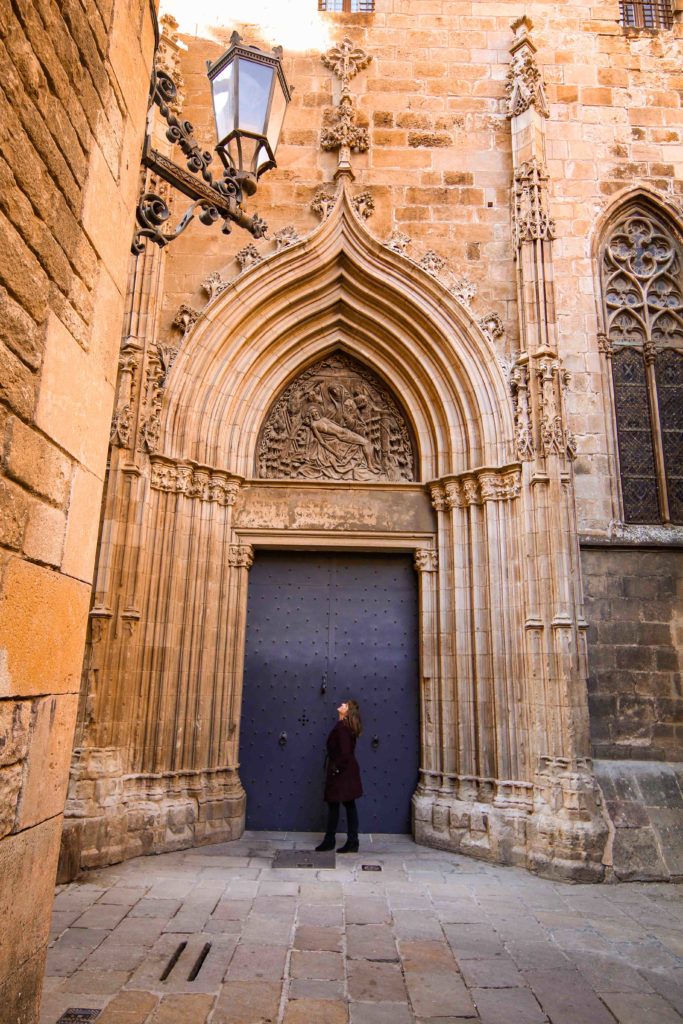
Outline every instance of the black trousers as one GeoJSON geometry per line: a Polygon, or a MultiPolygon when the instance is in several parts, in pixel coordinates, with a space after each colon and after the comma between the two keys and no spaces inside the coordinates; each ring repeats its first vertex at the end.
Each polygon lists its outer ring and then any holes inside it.
{"type": "MultiPolygon", "coordinates": [[[[347,818],[347,840],[353,842],[358,842],[358,813],[355,801],[344,801],[347,818]]],[[[326,838],[333,839],[336,834],[339,820],[340,810],[340,802],[336,801],[328,801],[328,817],[326,833],[326,838]]]]}

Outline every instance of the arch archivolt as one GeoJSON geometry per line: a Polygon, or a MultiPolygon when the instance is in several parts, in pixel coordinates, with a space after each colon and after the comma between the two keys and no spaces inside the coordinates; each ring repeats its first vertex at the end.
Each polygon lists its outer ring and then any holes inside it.
{"type": "MultiPolygon", "coordinates": [[[[165,381],[156,449],[150,454],[113,447],[87,673],[95,682],[78,757],[91,779],[102,763],[111,777],[113,751],[121,770],[117,850],[165,849],[172,822],[186,814],[177,846],[235,837],[244,827],[245,797],[239,778],[239,736],[249,568],[260,546],[414,551],[419,583],[421,776],[414,800],[414,832],[421,841],[515,863],[529,863],[536,838],[546,859],[548,830],[535,832],[534,816],[564,804],[555,789],[582,772],[583,738],[567,721],[560,693],[567,680],[581,677],[583,655],[571,580],[551,576],[550,533],[565,535],[569,516],[555,516],[547,497],[552,485],[557,510],[572,496],[566,463],[554,478],[517,458],[513,407],[506,378],[489,341],[465,307],[426,271],[370,236],[353,210],[343,186],[335,210],[309,237],[252,267],[216,296],[186,336],[165,381]],[[415,444],[415,481],[258,479],[255,470],[259,434],[272,404],[303,371],[338,350],[369,370],[393,396],[409,423],[415,444]],[[541,754],[545,757],[543,783],[537,782],[541,754]]],[[[112,805],[87,810],[92,822],[113,814],[112,805]]],[[[544,377],[547,417],[555,399],[544,377]]],[[[98,833],[99,857],[106,858],[105,829],[98,833]]]]}

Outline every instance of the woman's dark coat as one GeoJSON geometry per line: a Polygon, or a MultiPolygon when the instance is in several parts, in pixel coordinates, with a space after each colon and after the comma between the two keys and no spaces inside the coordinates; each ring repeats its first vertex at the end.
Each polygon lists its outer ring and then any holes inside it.
{"type": "Polygon", "coordinates": [[[346,802],[354,800],[362,796],[362,789],[359,766],[354,755],[356,737],[345,721],[340,720],[331,731],[327,739],[327,761],[324,800],[331,802],[346,802]]]}

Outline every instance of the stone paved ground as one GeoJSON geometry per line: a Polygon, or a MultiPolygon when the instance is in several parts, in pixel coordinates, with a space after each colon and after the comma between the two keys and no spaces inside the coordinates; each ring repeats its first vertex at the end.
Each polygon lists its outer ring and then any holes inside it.
{"type": "Polygon", "coordinates": [[[539,879],[521,870],[493,866],[415,845],[408,837],[363,837],[360,855],[337,857],[337,870],[272,869],[275,848],[312,848],[312,836],[248,833],[238,842],[132,861],[87,875],[83,881],[60,888],[55,903],[41,1024],[53,1024],[67,1007],[103,1007],[97,1024],[206,1024],[452,1024],[464,1020],[491,1024],[667,1024],[683,1021],[683,889],[665,884],[571,886],[539,879]],[[362,864],[381,864],[382,873],[362,871],[362,864]]]}

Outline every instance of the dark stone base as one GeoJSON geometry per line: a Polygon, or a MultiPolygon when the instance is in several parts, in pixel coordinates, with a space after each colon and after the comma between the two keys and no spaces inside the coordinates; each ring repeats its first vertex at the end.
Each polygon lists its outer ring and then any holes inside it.
{"type": "Polygon", "coordinates": [[[610,824],[610,836],[605,856],[609,879],[622,881],[683,881],[683,762],[659,763],[647,761],[599,761],[594,761],[594,772],[602,793],[610,824]]]}

